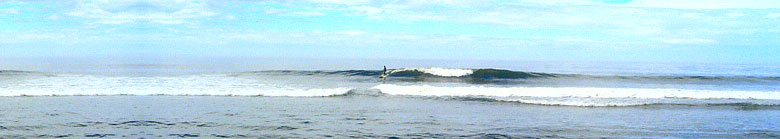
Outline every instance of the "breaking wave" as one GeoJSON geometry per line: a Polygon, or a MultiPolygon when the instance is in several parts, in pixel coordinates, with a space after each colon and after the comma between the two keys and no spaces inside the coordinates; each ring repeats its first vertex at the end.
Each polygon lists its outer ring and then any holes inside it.
{"type": "Polygon", "coordinates": [[[473,101],[504,102],[545,105],[584,106],[629,106],[669,104],[700,105],[721,105],[725,104],[744,105],[775,106],[780,105],[780,89],[772,88],[780,85],[780,77],[728,76],[605,76],[528,72],[492,69],[409,68],[392,70],[388,80],[379,80],[374,77],[384,74],[382,71],[372,70],[314,71],[262,71],[171,75],[106,75],[0,70],[0,96],[105,95],[192,95],[314,97],[368,96],[375,97],[416,97],[473,101]],[[640,83],[638,87],[592,86],[585,85],[563,86],[534,86],[511,84],[471,84],[475,82],[460,82],[461,80],[489,82],[499,80],[548,80],[549,84],[556,84],[558,80],[573,80],[587,82],[594,80],[618,80],[607,84],[623,84],[625,80],[640,83]],[[705,89],[689,87],[698,82],[708,82],[707,86],[727,86],[726,89],[705,89]],[[647,86],[663,81],[671,82],[681,87],[647,86]],[[740,86],[729,88],[736,82],[757,86],[764,89],[752,89],[740,86]],[[421,82],[407,82],[403,79],[421,80],[436,79],[437,83],[421,82]]]}
{"type": "Polygon", "coordinates": [[[445,77],[459,77],[473,74],[475,70],[467,69],[457,69],[437,68],[401,68],[403,69],[398,69],[392,70],[388,73],[391,75],[395,74],[398,76],[400,73],[400,76],[407,75],[429,75],[445,77]]]}
{"type": "Polygon", "coordinates": [[[372,87],[380,90],[384,93],[395,95],[414,95],[437,96],[485,96],[508,97],[577,97],[600,98],[683,98],[706,99],[775,99],[780,100],[780,92],[776,91],[750,91],[728,90],[704,90],[682,89],[656,89],[634,88],[595,88],[573,87],[499,87],[469,86],[446,87],[423,85],[416,85],[406,86],[387,84],[372,87]]]}
{"type": "Polygon", "coordinates": [[[4,90],[0,95],[1,96],[87,96],[120,95],[183,95],[188,96],[192,95],[215,96],[267,96],[290,97],[316,97],[331,96],[347,94],[352,88],[326,88],[304,89],[234,89],[221,89],[217,88],[213,89],[171,89],[149,88],[133,88],[111,89],[94,88],[90,89],[31,89],[9,90],[4,90]]]}
{"type": "Polygon", "coordinates": [[[412,85],[403,86],[401,85],[383,84],[372,87],[388,95],[415,96],[443,97],[450,98],[464,98],[482,100],[486,99],[490,100],[533,104],[550,105],[583,106],[629,106],[653,104],[706,104],[737,103],[751,103],[765,105],[780,105],[780,92],[776,91],[749,91],[727,90],[704,90],[682,89],[656,89],[634,88],[598,88],[566,87],[561,88],[545,87],[495,87],[473,86],[460,86],[448,87],[444,86],[412,85]]]}
{"type": "MultiPolygon", "coordinates": [[[[402,78],[406,77],[423,78],[451,78],[488,80],[495,79],[562,79],[596,79],[609,80],[662,81],[747,81],[756,82],[769,81],[776,82],[780,81],[780,77],[770,76],[712,76],[690,75],[645,75],[641,76],[613,75],[594,75],[572,74],[553,73],[533,72],[516,71],[501,69],[459,69],[437,68],[403,68],[399,69],[389,69],[389,77],[398,77],[402,78]]],[[[377,76],[382,75],[382,70],[354,70],[332,71],[298,71],[282,70],[280,71],[255,71],[262,73],[292,74],[305,75],[334,75],[357,76],[377,76]]]]}

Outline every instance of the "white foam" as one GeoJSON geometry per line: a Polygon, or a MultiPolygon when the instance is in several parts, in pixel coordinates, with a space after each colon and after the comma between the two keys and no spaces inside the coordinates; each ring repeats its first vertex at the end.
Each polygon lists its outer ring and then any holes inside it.
{"type": "Polygon", "coordinates": [[[310,89],[294,89],[290,88],[286,89],[282,88],[254,89],[248,89],[212,88],[214,89],[196,88],[171,89],[159,88],[107,88],[103,89],[99,88],[60,89],[24,89],[12,90],[4,89],[0,95],[1,96],[37,96],[60,95],[131,95],[223,95],[246,96],[280,96],[303,97],[328,96],[346,94],[352,88],[332,88],[310,89]]]}
{"type": "Polygon", "coordinates": [[[458,69],[438,68],[401,68],[403,69],[398,69],[391,72],[392,73],[403,71],[418,71],[435,75],[439,76],[450,77],[458,77],[472,74],[474,71],[471,69],[458,69]]]}
{"type": "Polygon", "coordinates": [[[667,89],[661,88],[657,89],[639,88],[594,88],[572,87],[563,87],[559,88],[549,87],[496,87],[474,86],[445,87],[441,86],[417,85],[404,86],[388,84],[382,84],[372,88],[379,89],[383,93],[394,95],[440,96],[477,96],[500,97],[551,97],[555,98],[566,97],[599,98],[632,98],[651,99],[674,98],[711,99],[765,99],[780,100],[780,92],[776,91],[750,91],[728,90],[704,90],[682,89],[667,89]]]}
{"type": "Polygon", "coordinates": [[[532,104],[554,105],[573,106],[632,106],[649,104],[658,103],[666,103],[663,101],[654,100],[636,99],[605,99],[583,98],[497,98],[497,100],[512,102],[516,102],[532,104]]]}
{"type": "Polygon", "coordinates": [[[344,94],[353,88],[340,86],[304,86],[292,84],[279,83],[279,80],[262,80],[238,78],[217,74],[219,75],[197,75],[187,76],[165,77],[107,76],[81,75],[59,75],[55,77],[41,78],[19,78],[12,80],[14,83],[0,84],[0,96],[20,96],[24,95],[33,96],[56,95],[157,95],[210,95],[269,96],[327,96],[344,94]]]}

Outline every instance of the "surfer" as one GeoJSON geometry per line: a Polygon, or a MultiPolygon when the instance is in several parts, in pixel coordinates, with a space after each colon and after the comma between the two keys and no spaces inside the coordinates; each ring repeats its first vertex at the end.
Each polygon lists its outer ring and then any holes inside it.
{"type": "Polygon", "coordinates": [[[387,70],[386,66],[383,66],[383,71],[381,75],[378,77],[383,79],[386,78],[389,74],[387,71],[387,70]]]}

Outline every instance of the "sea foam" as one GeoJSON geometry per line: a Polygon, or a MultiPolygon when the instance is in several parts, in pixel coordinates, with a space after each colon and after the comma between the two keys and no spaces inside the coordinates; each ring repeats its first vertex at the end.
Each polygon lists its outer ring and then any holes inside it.
{"type": "Polygon", "coordinates": [[[304,86],[293,84],[286,84],[284,80],[273,80],[233,77],[228,74],[204,74],[184,76],[107,76],[75,74],[56,74],[56,76],[44,77],[39,77],[19,76],[12,79],[0,81],[0,96],[36,96],[59,95],[228,95],[251,96],[327,96],[344,94],[354,88],[341,86],[318,86],[312,85],[304,86]]]}
{"type": "Polygon", "coordinates": [[[117,88],[111,89],[89,88],[84,88],[82,89],[33,89],[3,90],[0,96],[51,96],[64,95],[62,96],[79,95],[208,95],[223,96],[227,95],[234,96],[277,96],[300,97],[311,97],[326,96],[341,95],[347,93],[352,88],[322,88],[304,89],[282,88],[254,89],[226,89],[222,88],[206,89],[195,89],[187,88],[175,89],[153,88],[117,88]]]}
{"type": "Polygon", "coordinates": [[[435,68],[405,68],[393,70],[391,73],[394,73],[404,71],[417,71],[426,73],[439,76],[448,77],[457,77],[464,76],[472,74],[475,71],[471,69],[457,69],[443,68],[439,68],[433,67],[435,68]]]}
{"type": "Polygon", "coordinates": [[[383,84],[372,87],[383,93],[391,95],[410,96],[465,98],[460,100],[482,100],[486,99],[500,101],[547,105],[582,106],[630,106],[654,104],[729,104],[742,103],[764,105],[780,105],[780,92],[774,91],[747,91],[725,90],[706,90],[684,89],[648,88],[599,88],[577,87],[562,87],[558,88],[548,87],[497,87],[475,86],[441,86],[419,85],[403,85],[383,84]]]}
{"type": "Polygon", "coordinates": [[[780,92],[774,91],[753,91],[731,90],[706,90],[684,89],[646,88],[599,88],[577,87],[498,87],[472,86],[455,86],[451,87],[423,85],[411,85],[407,86],[388,84],[383,84],[372,87],[379,90],[383,93],[394,95],[410,95],[433,96],[480,96],[503,97],[576,97],[599,98],[682,98],[705,99],[771,99],[780,100],[780,92]]]}

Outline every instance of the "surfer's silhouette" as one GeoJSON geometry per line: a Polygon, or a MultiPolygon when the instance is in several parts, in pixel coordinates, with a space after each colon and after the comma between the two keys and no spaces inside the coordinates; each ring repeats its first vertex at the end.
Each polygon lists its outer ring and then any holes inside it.
{"type": "Polygon", "coordinates": [[[386,66],[383,66],[383,71],[381,75],[380,74],[379,78],[384,79],[390,74],[387,72],[387,70],[386,66]]]}

